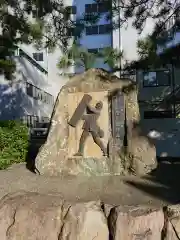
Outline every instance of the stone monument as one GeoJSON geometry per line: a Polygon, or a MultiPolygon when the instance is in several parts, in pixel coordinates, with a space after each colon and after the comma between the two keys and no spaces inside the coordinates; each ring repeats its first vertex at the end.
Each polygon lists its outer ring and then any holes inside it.
{"type": "Polygon", "coordinates": [[[46,143],[42,146],[36,159],[36,167],[41,174],[46,174],[51,176],[68,175],[82,175],[89,176],[118,175],[132,172],[136,174],[143,174],[152,170],[156,165],[156,153],[154,145],[150,143],[147,137],[143,135],[138,124],[139,122],[139,109],[137,99],[137,91],[136,86],[130,79],[120,79],[101,69],[90,69],[90,70],[72,77],[61,90],[57,98],[51,120],[51,124],[46,143]]]}

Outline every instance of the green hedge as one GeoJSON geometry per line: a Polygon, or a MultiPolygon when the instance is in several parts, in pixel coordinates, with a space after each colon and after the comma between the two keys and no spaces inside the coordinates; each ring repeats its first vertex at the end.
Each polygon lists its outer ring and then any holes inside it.
{"type": "Polygon", "coordinates": [[[23,122],[12,120],[14,121],[0,121],[0,169],[5,169],[9,166],[15,163],[25,162],[28,149],[28,127],[21,123],[23,122]]]}

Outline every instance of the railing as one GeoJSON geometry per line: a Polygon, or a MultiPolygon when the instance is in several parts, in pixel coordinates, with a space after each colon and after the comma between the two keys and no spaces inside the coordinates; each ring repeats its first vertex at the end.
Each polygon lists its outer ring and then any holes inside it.
{"type": "Polygon", "coordinates": [[[23,56],[24,57],[33,65],[39,70],[44,73],[47,74],[48,74],[48,71],[44,68],[34,59],[27,53],[23,50],[20,48],[19,49],[19,56],[23,56]]]}
{"type": "Polygon", "coordinates": [[[25,115],[27,116],[23,116],[21,119],[22,122],[28,126],[26,127],[33,128],[31,129],[36,128],[44,128],[42,127],[46,128],[48,126],[44,126],[48,124],[49,124],[50,120],[48,117],[42,117],[40,120],[38,116],[34,115],[25,115]]]}

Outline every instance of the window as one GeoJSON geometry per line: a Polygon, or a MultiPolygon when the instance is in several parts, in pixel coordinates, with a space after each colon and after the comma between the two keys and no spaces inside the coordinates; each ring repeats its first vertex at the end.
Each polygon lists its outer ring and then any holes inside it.
{"type": "Polygon", "coordinates": [[[31,115],[28,115],[24,116],[20,119],[24,122],[23,123],[27,125],[27,127],[34,127],[39,120],[39,117],[37,116],[31,115]]]}
{"type": "Polygon", "coordinates": [[[38,62],[37,64],[37,60],[36,62],[33,57],[30,56],[25,52],[21,49],[19,49],[19,56],[26,58],[30,63],[34,65],[37,69],[46,74],[48,73],[46,69],[44,69],[38,62]]]}
{"type": "Polygon", "coordinates": [[[97,54],[99,52],[98,49],[94,49],[96,48],[92,49],[88,49],[88,52],[91,53],[97,54]]]}
{"type": "Polygon", "coordinates": [[[38,100],[38,96],[39,90],[37,87],[33,86],[34,87],[33,92],[33,97],[37,100],[38,100]]]}
{"type": "Polygon", "coordinates": [[[102,52],[103,48],[95,48],[91,49],[88,49],[88,52],[91,53],[97,54],[98,53],[102,52]]]}
{"type": "Polygon", "coordinates": [[[92,35],[101,34],[105,34],[109,33],[111,29],[111,25],[109,24],[105,24],[107,25],[92,26],[90,26],[86,27],[86,35],[92,35]]]}
{"type": "Polygon", "coordinates": [[[67,6],[65,9],[65,11],[69,14],[76,14],[77,11],[76,6],[67,6]]]}
{"type": "Polygon", "coordinates": [[[33,97],[33,85],[28,83],[26,83],[26,91],[27,95],[28,95],[32,97],[33,97]]]}
{"type": "Polygon", "coordinates": [[[146,87],[163,86],[169,86],[170,84],[170,71],[168,70],[160,70],[158,71],[152,71],[144,72],[143,77],[143,86],[146,87]]]}
{"type": "Polygon", "coordinates": [[[98,34],[98,26],[88,26],[90,27],[86,27],[86,35],[94,35],[98,34]]]}
{"type": "Polygon", "coordinates": [[[53,96],[37,87],[29,83],[26,83],[26,91],[27,95],[30,95],[28,96],[35,98],[33,99],[39,100],[45,103],[49,104],[53,104],[54,101],[53,96]]]}
{"type": "Polygon", "coordinates": [[[144,119],[150,119],[167,118],[172,118],[174,117],[172,105],[170,104],[166,104],[162,102],[154,104],[147,104],[146,106],[146,110],[144,112],[144,119]]]}
{"type": "Polygon", "coordinates": [[[65,36],[66,35],[70,37],[72,37],[73,36],[78,38],[79,37],[80,37],[83,27],[83,26],[79,24],[80,25],[75,26],[77,27],[72,27],[66,28],[65,32],[65,36]]]}
{"type": "Polygon", "coordinates": [[[173,118],[173,112],[171,111],[144,111],[144,119],[150,119],[165,118],[173,118]]]}
{"type": "Polygon", "coordinates": [[[94,3],[95,4],[86,4],[85,7],[85,13],[93,13],[96,12],[94,13],[98,12],[98,4],[94,3]]]}
{"type": "Polygon", "coordinates": [[[43,61],[43,53],[41,52],[37,53],[33,53],[33,58],[37,61],[43,61]]]}
{"type": "Polygon", "coordinates": [[[109,11],[109,7],[108,3],[101,3],[97,4],[96,3],[92,4],[86,4],[85,7],[85,13],[104,13],[109,11]]]}
{"type": "Polygon", "coordinates": [[[99,3],[98,6],[98,12],[101,13],[105,13],[109,11],[109,7],[111,7],[107,4],[109,3],[99,3]]]}
{"type": "Polygon", "coordinates": [[[99,34],[104,34],[109,33],[111,29],[111,25],[109,24],[105,24],[107,25],[99,25],[99,34]]]}
{"type": "Polygon", "coordinates": [[[96,16],[93,12],[93,14],[85,14],[84,16],[84,20],[85,22],[89,22],[93,23],[96,19],[97,15],[96,16]]]}

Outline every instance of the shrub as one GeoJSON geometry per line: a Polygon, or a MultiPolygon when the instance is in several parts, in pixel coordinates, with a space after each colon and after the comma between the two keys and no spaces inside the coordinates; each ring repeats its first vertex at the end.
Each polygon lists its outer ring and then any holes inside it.
{"type": "Polygon", "coordinates": [[[9,166],[15,163],[25,162],[28,149],[28,130],[27,126],[23,124],[19,121],[12,120],[10,121],[0,121],[0,169],[5,169],[9,166]]]}

